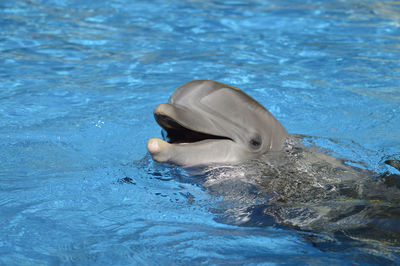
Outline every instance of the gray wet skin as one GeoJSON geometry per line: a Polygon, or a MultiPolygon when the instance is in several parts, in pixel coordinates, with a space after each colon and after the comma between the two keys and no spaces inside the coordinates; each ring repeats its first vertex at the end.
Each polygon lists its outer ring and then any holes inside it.
{"type": "Polygon", "coordinates": [[[170,98],[168,103],[162,103],[155,108],[154,115],[157,122],[167,133],[169,142],[157,138],[149,139],[147,146],[149,151],[155,161],[171,163],[184,167],[223,163],[237,163],[257,157],[268,152],[281,150],[288,133],[273,115],[255,100],[240,90],[231,86],[210,80],[196,80],[184,84],[177,89],[170,98]]]}

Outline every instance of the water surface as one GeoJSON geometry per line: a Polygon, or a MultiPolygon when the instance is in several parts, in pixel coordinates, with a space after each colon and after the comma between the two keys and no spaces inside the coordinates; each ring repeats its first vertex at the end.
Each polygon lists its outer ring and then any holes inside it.
{"type": "Polygon", "coordinates": [[[314,136],[319,146],[328,148],[338,157],[363,162],[366,168],[382,173],[396,170],[382,164],[383,159],[400,154],[400,4],[393,1],[128,1],[25,1],[0,1],[0,265],[76,264],[129,264],[242,263],[253,264],[306,263],[310,264],[395,263],[399,260],[398,251],[384,253],[339,244],[339,248],[330,250],[316,247],[297,230],[278,226],[244,227],[218,222],[214,209],[219,200],[210,196],[199,183],[189,181],[180,169],[172,169],[153,164],[146,154],[145,144],[148,138],[161,136],[151,111],[158,104],[166,101],[175,88],[188,81],[201,78],[221,81],[240,88],[266,106],[290,132],[314,136]]]}

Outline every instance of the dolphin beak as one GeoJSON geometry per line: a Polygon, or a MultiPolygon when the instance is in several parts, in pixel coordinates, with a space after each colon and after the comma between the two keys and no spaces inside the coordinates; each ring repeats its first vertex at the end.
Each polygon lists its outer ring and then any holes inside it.
{"type": "Polygon", "coordinates": [[[231,157],[236,161],[236,155],[240,153],[240,145],[236,144],[226,133],[219,130],[214,121],[196,111],[178,106],[163,103],[156,107],[154,114],[157,123],[167,132],[166,141],[158,138],[153,138],[148,141],[147,148],[153,159],[158,162],[165,163],[170,163],[187,167],[195,165],[207,164],[211,162],[224,162],[231,157]]]}

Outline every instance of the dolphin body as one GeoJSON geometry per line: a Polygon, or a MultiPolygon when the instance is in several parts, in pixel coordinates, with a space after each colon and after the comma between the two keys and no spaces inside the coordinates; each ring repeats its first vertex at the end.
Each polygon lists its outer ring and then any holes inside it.
{"type": "Polygon", "coordinates": [[[168,103],[162,103],[155,108],[154,115],[157,122],[166,132],[168,142],[160,139],[149,139],[147,146],[148,150],[155,161],[170,163],[184,167],[224,163],[236,163],[257,157],[268,152],[281,150],[288,133],[273,115],[259,103],[239,89],[219,82],[207,80],[195,80],[184,84],[177,89],[170,98],[168,103]]]}
{"type": "MultiPolygon", "coordinates": [[[[306,232],[325,233],[323,238],[310,239],[313,243],[336,242],[342,239],[359,241],[361,246],[367,250],[379,251],[377,258],[392,261],[391,255],[387,259],[384,254],[393,254],[400,256],[400,175],[389,172],[379,173],[365,169],[361,163],[339,159],[319,151],[308,137],[299,135],[289,135],[277,119],[260,104],[239,89],[218,82],[206,80],[199,80],[186,83],[177,89],[171,97],[168,104],[164,103],[155,108],[154,115],[157,122],[166,132],[165,141],[160,139],[149,139],[147,147],[154,161],[170,163],[183,167],[203,166],[201,174],[202,185],[210,195],[224,199],[228,204],[221,204],[217,219],[224,223],[251,226],[261,226],[278,224],[291,226],[306,232]],[[309,147],[302,144],[309,141],[309,147]]],[[[400,160],[396,156],[383,162],[400,171],[400,160]]],[[[327,244],[327,250],[335,247],[327,244]]]]}

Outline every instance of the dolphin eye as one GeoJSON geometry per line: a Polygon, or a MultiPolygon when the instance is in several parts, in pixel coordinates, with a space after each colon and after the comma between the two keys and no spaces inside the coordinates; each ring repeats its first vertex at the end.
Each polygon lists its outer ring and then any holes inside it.
{"type": "Polygon", "coordinates": [[[253,136],[250,140],[250,146],[254,149],[259,149],[262,145],[262,141],[261,136],[257,134],[258,135],[253,136]]]}

